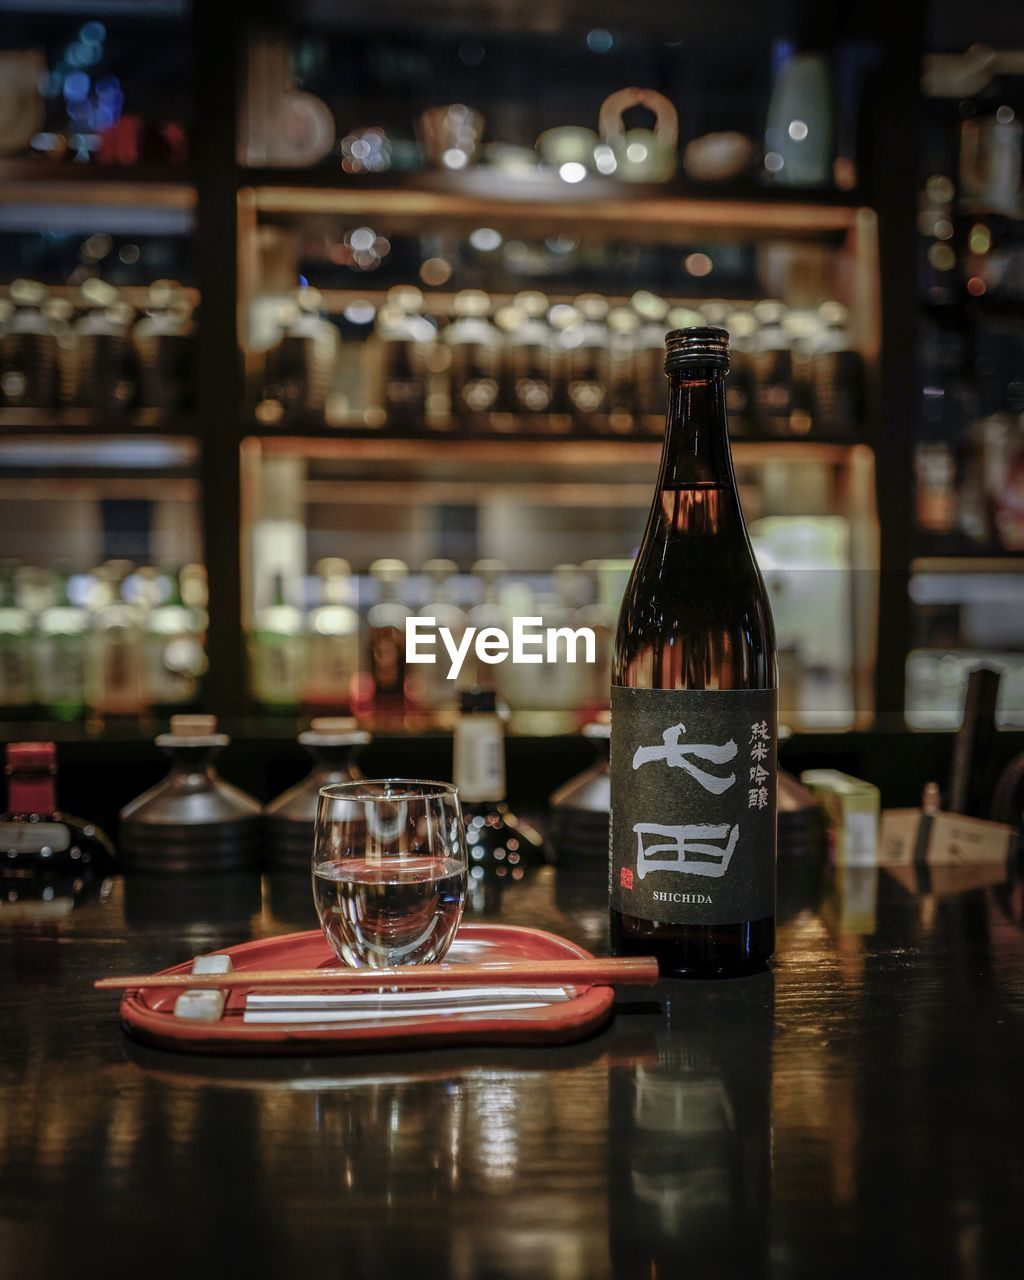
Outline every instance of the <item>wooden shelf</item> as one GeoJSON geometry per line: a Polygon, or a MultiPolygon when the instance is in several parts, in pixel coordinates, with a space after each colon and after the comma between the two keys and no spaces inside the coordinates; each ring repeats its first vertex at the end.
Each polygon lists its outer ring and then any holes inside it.
{"type": "Polygon", "coordinates": [[[832,239],[845,236],[868,211],[847,195],[817,195],[807,200],[786,192],[745,188],[705,189],[684,184],[632,185],[593,176],[573,185],[548,174],[518,179],[484,166],[459,174],[429,173],[364,180],[343,175],[315,177],[292,171],[240,170],[240,198],[259,213],[287,215],[320,214],[386,218],[390,230],[421,229],[424,222],[439,221],[515,229],[618,234],[632,241],[671,243],[795,236],[832,239]]]}
{"type": "Polygon", "coordinates": [[[150,207],[189,211],[195,204],[195,192],[186,175],[180,171],[147,167],[120,167],[56,162],[31,158],[0,160],[0,205],[35,203],[132,208],[150,207]]]}
{"type": "Polygon", "coordinates": [[[102,438],[156,434],[161,436],[192,437],[197,434],[195,422],[191,414],[174,414],[169,417],[162,411],[154,409],[142,409],[131,411],[122,417],[106,416],[96,410],[75,408],[6,408],[0,408],[0,436],[22,436],[31,437],[69,435],[102,438]]]}
{"type": "MultiPolygon", "coordinates": [[[[446,461],[477,462],[484,467],[507,462],[570,465],[615,465],[622,462],[656,462],[661,456],[662,440],[571,435],[561,436],[520,434],[465,436],[440,432],[433,436],[416,436],[366,431],[357,433],[324,427],[315,430],[299,429],[295,434],[258,428],[245,433],[263,452],[371,462],[393,460],[434,463],[443,457],[446,461]]],[[[868,450],[861,442],[808,439],[733,439],[732,450],[737,463],[777,460],[843,464],[855,450],[868,450]]]]}
{"type": "Polygon", "coordinates": [[[915,557],[911,562],[911,573],[964,573],[977,574],[1024,573],[1024,551],[997,552],[981,550],[977,552],[967,552],[915,557]]]}

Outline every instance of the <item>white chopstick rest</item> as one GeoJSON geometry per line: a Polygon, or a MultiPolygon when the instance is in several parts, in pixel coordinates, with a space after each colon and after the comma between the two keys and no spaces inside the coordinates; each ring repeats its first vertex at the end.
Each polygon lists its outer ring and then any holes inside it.
{"type": "MultiPolygon", "coordinates": [[[[222,989],[189,989],[178,996],[174,1008],[174,1016],[189,1020],[214,1022],[221,1020],[228,993],[222,989]]],[[[227,973],[232,970],[232,960],[229,955],[216,954],[196,957],[191,968],[192,974],[213,976],[227,973]]]]}

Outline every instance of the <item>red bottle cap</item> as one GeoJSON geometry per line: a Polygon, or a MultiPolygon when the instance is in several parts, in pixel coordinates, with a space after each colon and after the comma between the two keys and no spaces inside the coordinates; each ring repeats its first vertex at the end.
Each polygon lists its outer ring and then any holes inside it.
{"type": "Polygon", "coordinates": [[[33,772],[56,773],[56,745],[52,742],[18,742],[8,744],[6,750],[6,773],[25,772],[33,772]]]}

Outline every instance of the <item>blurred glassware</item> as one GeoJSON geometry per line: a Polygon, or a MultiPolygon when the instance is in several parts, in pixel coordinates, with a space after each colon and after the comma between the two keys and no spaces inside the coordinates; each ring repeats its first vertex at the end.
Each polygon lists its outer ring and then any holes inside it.
{"type": "Polygon", "coordinates": [[[444,332],[444,341],[451,353],[450,370],[451,416],[465,428],[487,429],[489,416],[497,406],[503,342],[501,333],[489,318],[491,299],[485,291],[472,289],[457,292],[453,305],[456,318],[444,332]]]}
{"type": "Polygon", "coordinates": [[[824,186],[830,182],[833,153],[833,132],[831,82],[826,58],[818,53],[801,53],[785,57],[777,71],[769,103],[765,132],[764,164],[766,180],[776,185],[809,187],[824,186]]]}
{"type": "Polygon", "coordinates": [[[684,168],[688,176],[696,181],[709,183],[730,181],[751,169],[756,145],[746,135],[733,131],[709,133],[690,141],[684,149],[682,159],[684,168]]]}
{"type": "Polygon", "coordinates": [[[542,160],[556,171],[560,171],[564,165],[578,166],[584,171],[580,176],[595,169],[595,149],[601,140],[594,130],[582,126],[566,125],[548,129],[537,138],[536,148],[542,160]]]}
{"type": "Polygon", "coordinates": [[[429,108],[420,114],[417,123],[417,134],[423,146],[429,162],[436,167],[454,171],[464,170],[477,160],[485,124],[483,114],[463,104],[452,104],[429,108]]]}
{"type": "Polygon", "coordinates": [[[138,717],[146,708],[142,633],[138,610],[124,599],[123,585],[132,568],[130,562],[116,560],[108,562],[97,570],[92,592],[90,626],[86,638],[86,700],[91,714],[104,718],[138,717]]]}
{"type": "Polygon", "coordinates": [[[611,148],[615,161],[614,176],[621,181],[641,183],[660,183],[669,181],[675,173],[677,161],[678,131],[678,114],[673,104],[662,94],[652,89],[628,87],[609,95],[602,104],[599,114],[599,130],[603,144],[611,148]],[[624,112],[635,107],[644,107],[655,115],[654,128],[626,128],[623,118],[624,112]]]}
{"type": "Polygon", "coordinates": [[[1008,119],[1002,119],[1000,111],[991,115],[977,116],[964,120],[960,127],[960,180],[963,197],[969,206],[1013,216],[1019,216],[1024,148],[1024,125],[1010,110],[1008,119]]]}

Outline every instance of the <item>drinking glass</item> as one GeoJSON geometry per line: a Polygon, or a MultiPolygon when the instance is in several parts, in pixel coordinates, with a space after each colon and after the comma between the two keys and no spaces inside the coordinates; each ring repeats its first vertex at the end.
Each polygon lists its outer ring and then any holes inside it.
{"type": "Polygon", "coordinates": [[[313,857],[313,885],[316,908],[328,942],[341,961],[354,968],[377,968],[439,961],[447,953],[462,918],[467,882],[467,855],[463,819],[455,785],[420,780],[386,779],[351,782],[324,787],[319,793],[313,857]]]}

